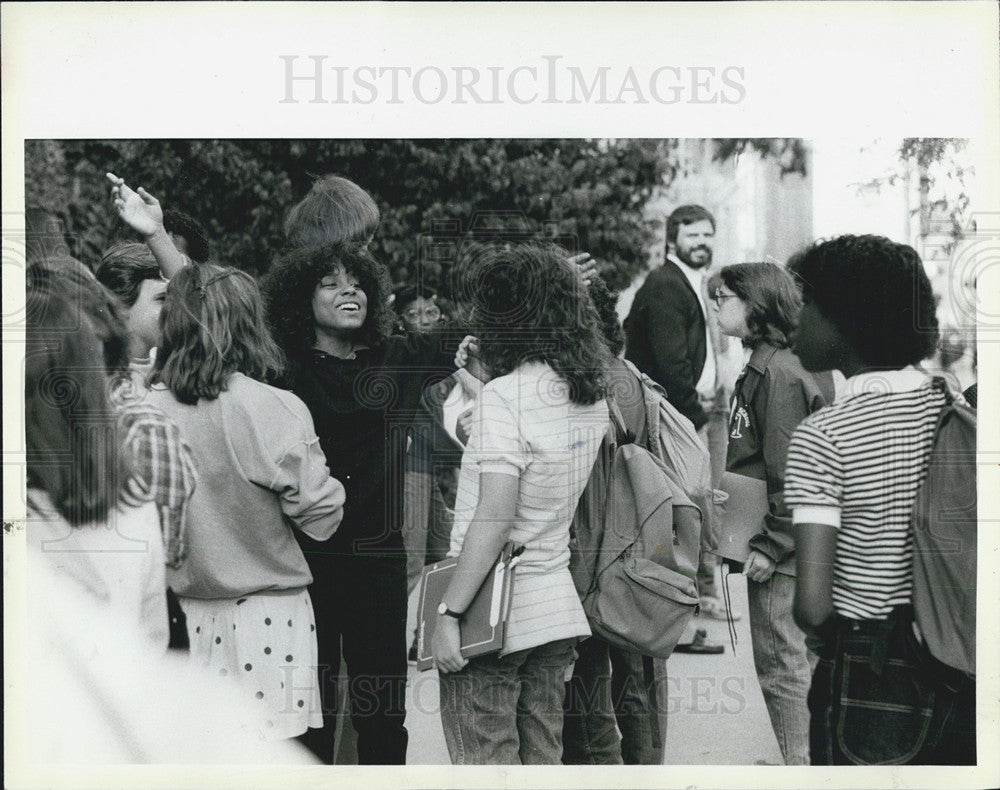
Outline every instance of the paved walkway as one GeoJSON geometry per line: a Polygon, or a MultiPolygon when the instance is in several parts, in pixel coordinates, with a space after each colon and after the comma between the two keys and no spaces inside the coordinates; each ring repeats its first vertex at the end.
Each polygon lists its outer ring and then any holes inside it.
{"type": "MultiPolygon", "coordinates": [[[[734,609],[743,613],[743,618],[736,623],[737,643],[735,652],[730,644],[726,622],[696,618],[695,624],[706,629],[711,640],[725,644],[726,653],[720,655],[700,655],[678,654],[668,660],[669,690],[669,719],[664,763],[674,765],[732,765],[781,764],[780,752],[771,728],[754,670],[747,617],[746,582],[743,576],[731,575],[729,581],[734,609]]],[[[438,684],[436,671],[418,672],[411,664],[409,674],[406,724],[409,731],[408,765],[447,765],[449,761],[438,712],[438,684]]],[[[414,603],[411,599],[409,634],[415,621],[414,603]]]]}

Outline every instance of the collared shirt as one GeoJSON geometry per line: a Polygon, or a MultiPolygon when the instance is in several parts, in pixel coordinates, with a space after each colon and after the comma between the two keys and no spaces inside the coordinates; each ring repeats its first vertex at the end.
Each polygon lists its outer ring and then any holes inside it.
{"type": "Polygon", "coordinates": [[[758,533],[750,541],[750,547],[763,553],[779,564],[778,571],[794,576],[793,542],[791,532],[791,513],[784,501],[784,473],[789,440],[796,427],[804,418],[835,400],[834,378],[830,373],[808,373],[790,350],[764,343],[750,351],[746,366],[736,383],[731,403],[726,470],[732,474],[765,481],[767,487],[768,511],[763,517],[758,533]]]}
{"type": "Polygon", "coordinates": [[[705,363],[700,377],[696,384],[696,390],[703,401],[714,399],[716,390],[716,367],[715,352],[709,327],[710,316],[705,299],[705,269],[696,269],[681,261],[677,256],[667,254],[667,258],[678,266],[690,283],[697,297],[705,323],[706,353],[705,363]]]}

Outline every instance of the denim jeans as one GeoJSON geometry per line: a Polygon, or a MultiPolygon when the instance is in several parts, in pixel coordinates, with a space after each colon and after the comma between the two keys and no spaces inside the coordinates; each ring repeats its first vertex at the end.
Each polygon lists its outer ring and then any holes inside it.
{"type": "Polygon", "coordinates": [[[565,673],[573,658],[576,639],[563,639],[501,657],[496,654],[474,658],[458,673],[440,673],[440,695],[442,723],[451,761],[455,765],[536,765],[559,764],[562,752],[563,701],[565,673]]]}
{"type": "Polygon", "coordinates": [[[665,661],[618,648],[594,635],[579,644],[573,675],[567,686],[563,732],[563,764],[623,764],[662,765],[666,733],[668,696],[665,661]]]}
{"type": "Polygon", "coordinates": [[[804,634],[793,621],[792,607],[796,578],[776,572],[768,581],[761,583],[747,580],[749,617],[755,667],[772,726],[786,765],[809,765],[809,714],[807,702],[813,662],[806,647],[804,634]]]}
{"type": "Polygon", "coordinates": [[[908,764],[969,765],[976,763],[975,681],[934,660],[917,641],[911,628],[912,616],[908,607],[901,607],[885,621],[859,621],[837,618],[824,625],[823,644],[809,694],[811,760],[814,765],[881,765],[908,764]]]}
{"type": "MultiPolygon", "coordinates": [[[[729,428],[727,407],[719,408],[705,404],[708,415],[708,422],[698,431],[698,435],[709,450],[711,471],[711,481],[713,488],[717,488],[725,468],[729,428]]],[[[697,572],[697,585],[700,599],[719,598],[717,579],[716,575],[719,564],[718,555],[702,551],[697,572]]]]}

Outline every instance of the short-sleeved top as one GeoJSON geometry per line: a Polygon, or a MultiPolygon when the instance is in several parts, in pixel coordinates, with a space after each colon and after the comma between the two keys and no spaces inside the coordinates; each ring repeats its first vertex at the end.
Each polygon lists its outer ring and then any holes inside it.
{"type": "Polygon", "coordinates": [[[925,476],[936,422],[945,399],[941,392],[931,387],[928,377],[914,367],[901,370],[858,375],[847,380],[844,393],[831,405],[807,417],[794,431],[788,451],[785,479],[785,503],[792,508],[793,523],[823,523],[838,528],[832,593],[834,610],[843,617],[862,620],[886,618],[893,608],[910,603],[912,583],[912,536],[909,521],[916,493],[925,476]]]}
{"type": "Polygon", "coordinates": [[[524,363],[512,373],[488,382],[477,402],[473,432],[462,461],[449,556],[459,555],[478,502],[480,474],[488,473],[512,474],[520,479],[511,541],[526,546],[516,573],[504,654],[527,649],[561,639],[591,634],[569,570],[569,526],[578,501],[593,466],[608,423],[608,409],[605,399],[589,405],[572,404],[565,380],[543,362],[524,363]]]}
{"type": "Polygon", "coordinates": [[[200,399],[196,405],[181,404],[162,384],[154,384],[146,397],[173,419],[188,442],[200,479],[188,506],[188,557],[178,569],[170,569],[167,580],[178,596],[205,599],[229,599],[259,592],[295,590],[311,584],[312,576],[293,534],[293,526],[319,540],[329,539],[341,520],[345,498],[343,486],[330,475],[307,407],[295,395],[235,373],[215,400],[200,399]]]}

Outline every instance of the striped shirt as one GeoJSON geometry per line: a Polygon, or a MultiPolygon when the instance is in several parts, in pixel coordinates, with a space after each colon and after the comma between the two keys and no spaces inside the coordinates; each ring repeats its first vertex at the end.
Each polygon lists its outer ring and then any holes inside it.
{"type": "Polygon", "coordinates": [[[784,492],[795,523],[824,523],[838,528],[832,591],[833,605],[837,614],[850,619],[884,619],[893,608],[910,602],[912,581],[912,538],[909,521],[916,492],[926,473],[934,429],[945,398],[919,370],[907,369],[849,378],[845,392],[831,405],[809,416],[796,429],[789,444],[784,492]]]}
{"type": "Polygon", "coordinates": [[[472,435],[462,461],[449,556],[458,556],[478,503],[479,479],[482,473],[511,474],[520,479],[511,541],[526,546],[515,574],[511,610],[504,646],[504,654],[535,647],[563,638],[587,636],[591,633],[569,570],[569,526],[578,501],[594,464],[609,418],[605,400],[585,406],[569,402],[566,382],[544,363],[526,363],[512,373],[487,383],[477,403],[472,435]]]}

